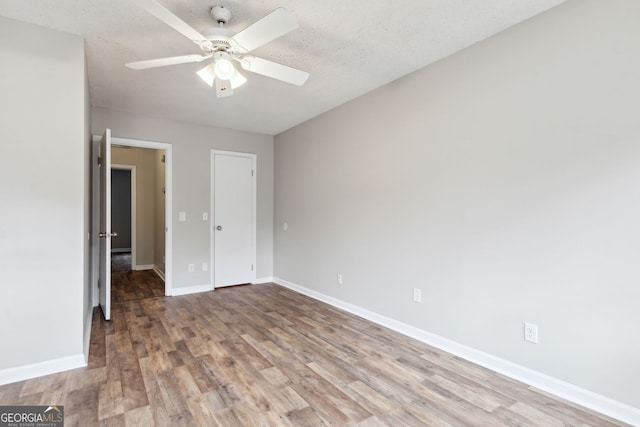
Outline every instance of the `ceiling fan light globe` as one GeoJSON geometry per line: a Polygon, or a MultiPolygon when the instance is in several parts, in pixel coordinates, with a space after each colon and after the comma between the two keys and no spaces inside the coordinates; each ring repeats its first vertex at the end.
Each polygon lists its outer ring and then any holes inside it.
{"type": "Polygon", "coordinates": [[[229,60],[223,58],[216,61],[214,66],[215,76],[223,80],[229,80],[234,77],[235,72],[235,68],[229,60]]]}

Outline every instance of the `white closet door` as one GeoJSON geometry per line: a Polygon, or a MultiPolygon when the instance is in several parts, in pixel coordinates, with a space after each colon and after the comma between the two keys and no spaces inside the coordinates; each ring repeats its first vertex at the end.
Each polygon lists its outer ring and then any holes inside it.
{"type": "Polygon", "coordinates": [[[213,219],[212,223],[213,253],[213,267],[214,287],[219,287],[254,282],[256,277],[255,267],[256,239],[256,218],[255,214],[256,192],[255,155],[250,154],[212,151],[212,183],[213,219]]]}

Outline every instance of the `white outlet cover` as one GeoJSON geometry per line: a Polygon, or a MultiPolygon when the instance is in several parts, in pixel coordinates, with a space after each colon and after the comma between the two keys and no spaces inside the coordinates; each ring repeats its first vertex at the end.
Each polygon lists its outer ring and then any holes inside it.
{"type": "Polygon", "coordinates": [[[286,221],[283,225],[283,230],[286,231],[287,231],[289,227],[287,222],[286,221]]]}
{"type": "Polygon", "coordinates": [[[538,343],[538,326],[534,324],[525,321],[524,326],[524,337],[525,341],[526,341],[536,344],[538,343]]]}

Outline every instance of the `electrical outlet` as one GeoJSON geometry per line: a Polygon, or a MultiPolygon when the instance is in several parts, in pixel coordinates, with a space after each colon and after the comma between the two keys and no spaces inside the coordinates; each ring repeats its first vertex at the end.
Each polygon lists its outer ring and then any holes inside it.
{"type": "Polygon", "coordinates": [[[202,217],[203,221],[208,221],[208,212],[203,212],[202,217]]]}
{"type": "Polygon", "coordinates": [[[417,288],[413,288],[413,301],[417,303],[421,303],[421,289],[417,288]]]}
{"type": "Polygon", "coordinates": [[[339,273],[337,276],[337,280],[338,284],[343,284],[343,278],[342,274],[339,273]]]}
{"type": "Polygon", "coordinates": [[[536,344],[538,343],[538,326],[534,324],[526,322],[524,324],[524,337],[525,341],[526,341],[536,344]]]}
{"type": "Polygon", "coordinates": [[[178,217],[179,215],[179,221],[181,222],[185,222],[186,220],[186,212],[182,211],[180,211],[178,217]]]}
{"type": "Polygon", "coordinates": [[[188,271],[190,272],[194,272],[195,270],[195,265],[193,264],[189,264],[188,267],[188,271]]]}

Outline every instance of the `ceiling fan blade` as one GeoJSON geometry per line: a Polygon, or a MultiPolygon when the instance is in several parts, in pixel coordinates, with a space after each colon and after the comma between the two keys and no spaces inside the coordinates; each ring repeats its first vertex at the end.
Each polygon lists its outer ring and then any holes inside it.
{"type": "Polygon", "coordinates": [[[299,26],[297,19],[293,13],[284,8],[278,8],[269,14],[245,29],[241,31],[229,40],[233,47],[243,53],[251,51],[269,42],[286,34],[295,29],[299,26]]]}
{"type": "Polygon", "coordinates": [[[205,36],[200,33],[163,6],[154,0],[135,0],[139,5],[157,18],[173,28],[194,42],[199,45],[210,43],[205,36]]]}
{"type": "Polygon", "coordinates": [[[128,68],[136,70],[141,70],[151,68],[180,64],[189,63],[200,62],[211,57],[211,55],[197,55],[189,55],[170,57],[148,60],[138,61],[125,64],[128,68]]]}
{"type": "Polygon", "coordinates": [[[300,86],[305,83],[309,76],[309,73],[274,62],[253,56],[244,56],[241,61],[241,65],[243,69],[259,74],[286,82],[291,84],[300,86]]]}

